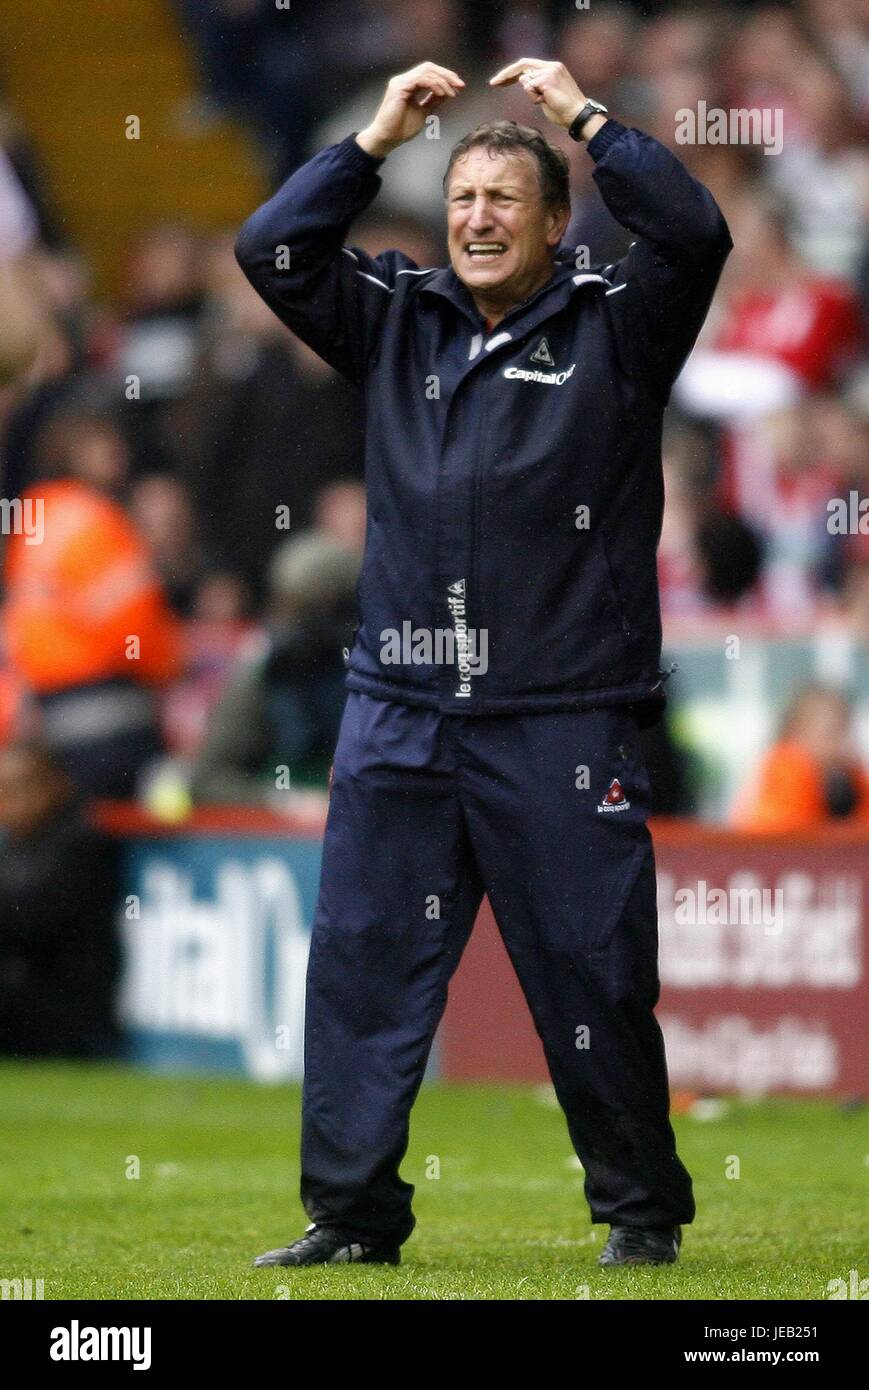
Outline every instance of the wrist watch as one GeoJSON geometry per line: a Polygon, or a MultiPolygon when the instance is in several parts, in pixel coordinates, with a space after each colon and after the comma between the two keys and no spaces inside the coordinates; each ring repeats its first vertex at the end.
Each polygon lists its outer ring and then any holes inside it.
{"type": "Polygon", "coordinates": [[[568,130],[569,138],[579,141],[581,137],[581,130],[589,118],[595,114],[608,115],[608,107],[590,98],[575,117],[568,130]]]}

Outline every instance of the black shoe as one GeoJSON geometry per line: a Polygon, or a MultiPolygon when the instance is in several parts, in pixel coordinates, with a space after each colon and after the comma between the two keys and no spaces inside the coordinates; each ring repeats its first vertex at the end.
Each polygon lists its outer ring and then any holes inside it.
{"type": "Polygon", "coordinates": [[[628,1226],[612,1226],[608,1240],[598,1259],[600,1266],[611,1266],[674,1263],[678,1257],[682,1238],[681,1227],[677,1225],[664,1228],[640,1228],[628,1226]]]}
{"type": "Polygon", "coordinates": [[[363,1243],[353,1239],[347,1233],[333,1227],[319,1227],[313,1222],[306,1230],[305,1235],[288,1246],[269,1251],[256,1258],[253,1262],[254,1267],[282,1266],[298,1266],[318,1264],[334,1264],[354,1262],[365,1263],[382,1263],[396,1265],[400,1264],[400,1246],[381,1243],[363,1243]]]}

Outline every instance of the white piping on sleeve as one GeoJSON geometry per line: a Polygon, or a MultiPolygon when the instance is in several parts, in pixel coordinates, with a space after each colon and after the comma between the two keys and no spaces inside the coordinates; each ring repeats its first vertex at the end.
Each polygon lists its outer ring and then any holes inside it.
{"type": "Polygon", "coordinates": [[[394,293],[394,289],[375,277],[365,272],[357,270],[357,274],[360,278],[364,278],[386,290],[390,294],[394,293]]]}
{"type": "MultiPolygon", "coordinates": [[[[357,275],[368,280],[382,288],[391,294],[395,291],[389,286],[377,278],[361,270],[357,270],[357,275]]],[[[358,257],[346,247],[341,247],[342,251],[346,254],[358,264],[358,257]]]]}

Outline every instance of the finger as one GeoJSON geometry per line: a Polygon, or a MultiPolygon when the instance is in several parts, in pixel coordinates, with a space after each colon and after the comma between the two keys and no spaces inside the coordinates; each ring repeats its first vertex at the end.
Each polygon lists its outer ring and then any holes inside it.
{"type": "Polygon", "coordinates": [[[416,85],[451,94],[458,90],[457,86],[450,78],[445,76],[437,69],[428,69],[416,78],[416,85]]]}
{"type": "Polygon", "coordinates": [[[453,85],[463,87],[466,85],[464,81],[458,74],[451,70],[443,68],[437,67],[434,70],[453,85]]]}
{"type": "Polygon", "coordinates": [[[422,65],[394,80],[397,93],[403,100],[412,100],[417,92],[434,91],[443,94],[455,95],[454,89],[447,79],[436,73],[431,65],[422,65]]]}
{"type": "Polygon", "coordinates": [[[427,63],[414,70],[415,75],[426,77],[427,75],[436,76],[453,84],[464,87],[465,83],[458,74],[451,70],[432,63],[427,63]]]}
{"type": "Polygon", "coordinates": [[[457,90],[445,82],[432,82],[427,86],[434,96],[442,98],[453,97],[457,94],[457,90]]]}
{"type": "Polygon", "coordinates": [[[422,106],[434,96],[443,97],[456,95],[455,91],[445,82],[430,76],[426,78],[419,78],[407,83],[403,93],[406,98],[413,98],[418,106],[422,106]],[[419,98],[421,93],[424,100],[419,98]]]}
{"type": "Polygon", "coordinates": [[[416,105],[422,107],[432,104],[440,104],[446,99],[455,97],[457,93],[447,86],[437,86],[433,83],[425,88],[417,88],[417,92],[422,90],[422,96],[417,98],[416,105]]]}
{"type": "Polygon", "coordinates": [[[530,75],[524,75],[518,79],[523,89],[532,100],[538,104],[545,99],[539,81],[530,75]]]}
{"type": "Polygon", "coordinates": [[[490,85],[505,85],[516,81],[526,71],[538,69],[545,66],[544,60],[523,58],[503,68],[490,79],[490,85]]]}

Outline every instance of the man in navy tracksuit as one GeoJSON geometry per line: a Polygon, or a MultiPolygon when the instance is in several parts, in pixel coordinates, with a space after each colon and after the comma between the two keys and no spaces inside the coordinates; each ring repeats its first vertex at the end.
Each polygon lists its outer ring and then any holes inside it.
{"type": "Polygon", "coordinates": [[[668,393],[705,317],[732,239],[713,198],[664,146],[589,103],[562,64],[524,58],[501,71],[491,84],[518,82],[546,117],[587,143],[598,187],[610,211],[636,238],[622,261],[590,272],[581,249],[560,246],[570,215],[567,160],[535,130],[505,121],[480,127],[452,150],[445,183],[451,268],[423,270],[396,249],[375,257],[343,244],[349,227],[377,194],[381,161],[465,86],[458,74],[429,62],[391,79],[372,125],[316,155],[244,224],[237,242],[238,261],[262,297],[296,334],[366,393],[368,526],[359,596],[361,621],[348,660],[348,700],[336,749],[320,891],[308,972],[301,1192],[312,1223],[300,1240],[258,1258],[259,1265],[360,1261],[395,1263],[414,1225],[411,1185],[399,1178],[411,1110],[455,970],[485,891],[531,1010],[585,1178],[592,1221],[611,1225],[601,1264],[672,1262],[695,1211],[690,1178],[675,1152],[662,1036],[652,1010],[658,998],[655,864],[647,824],[650,790],[637,729],[659,717],[664,701],[655,553],[662,520],[661,425],[668,393]]]}

